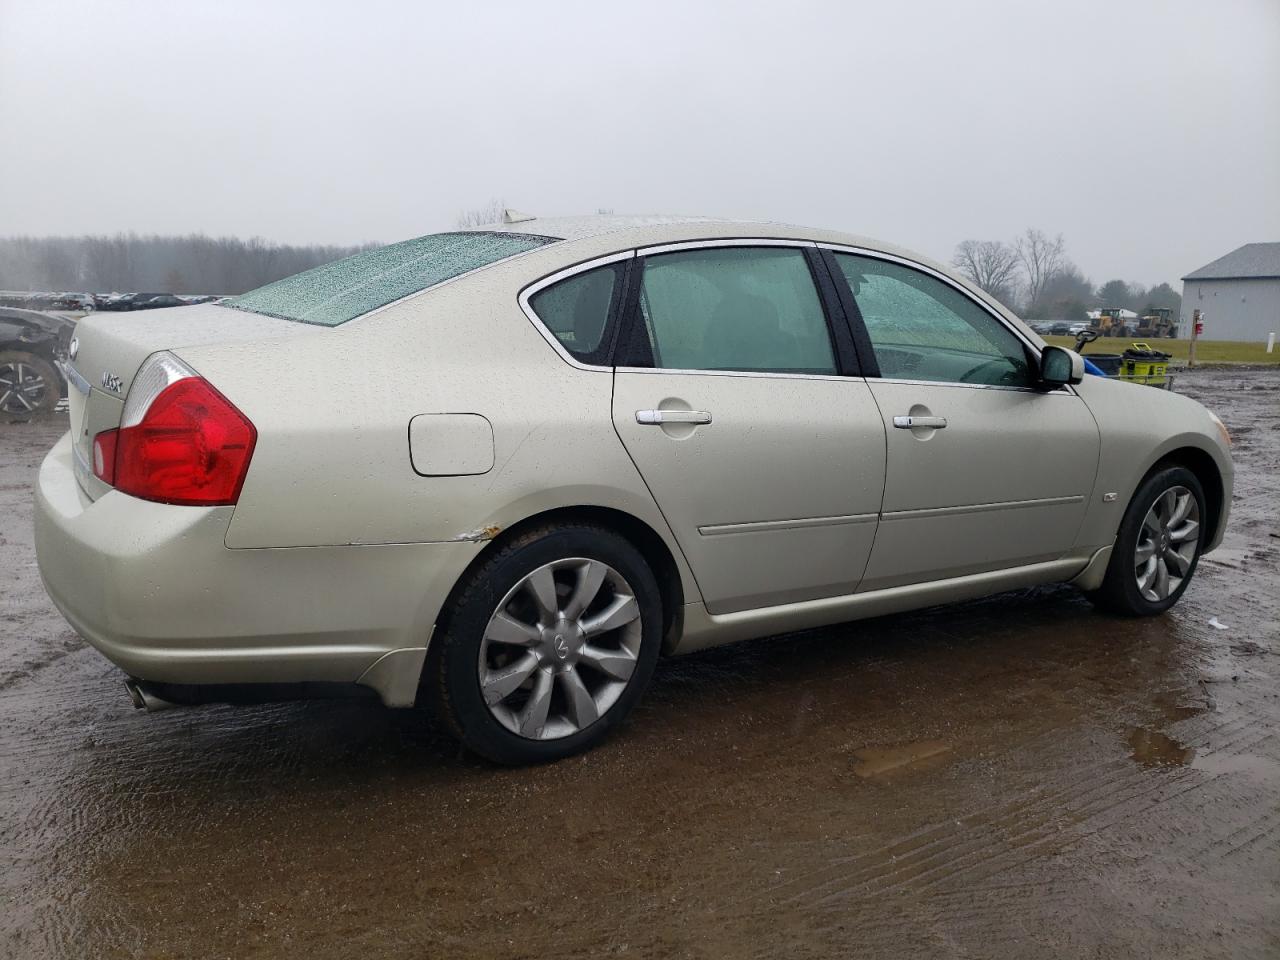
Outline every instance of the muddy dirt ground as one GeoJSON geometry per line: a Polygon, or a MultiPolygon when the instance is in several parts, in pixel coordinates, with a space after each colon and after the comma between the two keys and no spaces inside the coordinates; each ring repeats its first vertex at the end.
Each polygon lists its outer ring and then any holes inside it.
{"type": "Polygon", "coordinates": [[[1021,591],[978,603],[755,642],[664,663],[634,721],[600,750],[550,767],[507,771],[461,754],[418,715],[354,701],[143,713],[129,706],[117,671],[73,634],[42,593],[32,551],[30,481],[63,420],[0,427],[0,956],[28,958],[485,957],[1280,957],[1280,372],[1198,373],[1179,385],[1217,410],[1233,430],[1238,477],[1227,544],[1204,562],[1183,602],[1162,618],[1133,622],[1101,616],[1067,587],[1021,591]]]}

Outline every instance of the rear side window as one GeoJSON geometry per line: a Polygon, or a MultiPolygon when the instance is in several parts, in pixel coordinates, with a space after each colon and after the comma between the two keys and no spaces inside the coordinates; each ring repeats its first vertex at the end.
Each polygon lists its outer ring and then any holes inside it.
{"type": "Polygon", "coordinates": [[[530,308],[570,354],[583,363],[606,363],[610,345],[605,336],[611,318],[616,312],[621,289],[624,264],[618,263],[600,267],[571,276],[532,295],[529,300],[530,308]]]}
{"type": "Polygon", "coordinates": [[[722,247],[654,255],[645,259],[640,299],[641,315],[655,367],[671,369],[770,372],[802,374],[835,374],[836,364],[826,320],[804,253],[800,249],[781,247],[722,247]]]}
{"type": "Polygon", "coordinates": [[[483,232],[464,232],[430,235],[382,247],[306,271],[238,296],[223,304],[233,308],[299,322],[335,326],[411,294],[505,258],[554,242],[555,238],[513,233],[483,232]]]}

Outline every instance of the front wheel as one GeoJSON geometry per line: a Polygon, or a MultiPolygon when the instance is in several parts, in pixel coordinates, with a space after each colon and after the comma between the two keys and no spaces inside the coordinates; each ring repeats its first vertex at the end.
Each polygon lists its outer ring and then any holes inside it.
{"type": "Polygon", "coordinates": [[[606,529],[587,524],[533,530],[506,544],[466,576],[430,645],[424,678],[425,692],[442,722],[470,749],[495,762],[513,765],[557,760],[595,745],[625,718],[642,694],[654,670],[661,640],[662,606],[656,579],[640,553],[626,540],[606,529]]]}
{"type": "Polygon", "coordinates": [[[1141,485],[1131,501],[1120,526],[1104,580],[1100,588],[1088,595],[1097,605],[1113,612],[1131,616],[1147,616],[1161,613],[1176,603],[1188,586],[1195,571],[1205,534],[1204,519],[1207,515],[1202,486],[1192,472],[1182,467],[1169,467],[1151,474],[1141,485]]]}

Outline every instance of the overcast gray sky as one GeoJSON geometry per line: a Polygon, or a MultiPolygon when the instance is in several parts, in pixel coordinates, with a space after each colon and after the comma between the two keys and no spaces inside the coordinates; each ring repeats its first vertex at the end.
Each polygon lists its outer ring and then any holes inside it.
{"type": "Polygon", "coordinates": [[[0,235],[135,231],[258,235],[287,242],[389,241],[452,227],[458,212],[500,196],[519,209],[548,215],[592,211],[697,213],[775,219],[837,228],[891,240],[944,260],[962,238],[1009,238],[1030,224],[1065,236],[1069,254],[1096,283],[1117,276],[1147,284],[1170,281],[1247,241],[1280,241],[1280,0],[1075,0],[1071,2],[728,2],[386,2],[0,0],[0,235]]]}

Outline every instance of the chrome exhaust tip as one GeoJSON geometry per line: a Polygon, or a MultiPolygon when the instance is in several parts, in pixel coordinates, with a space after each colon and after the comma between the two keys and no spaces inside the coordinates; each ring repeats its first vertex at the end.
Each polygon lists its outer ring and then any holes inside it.
{"type": "Polygon", "coordinates": [[[152,712],[173,708],[180,705],[153,695],[134,678],[128,678],[125,682],[126,690],[134,707],[152,712]]]}
{"type": "Polygon", "coordinates": [[[140,689],[135,681],[131,678],[124,681],[127,693],[135,709],[145,709],[146,705],[140,689]]]}

